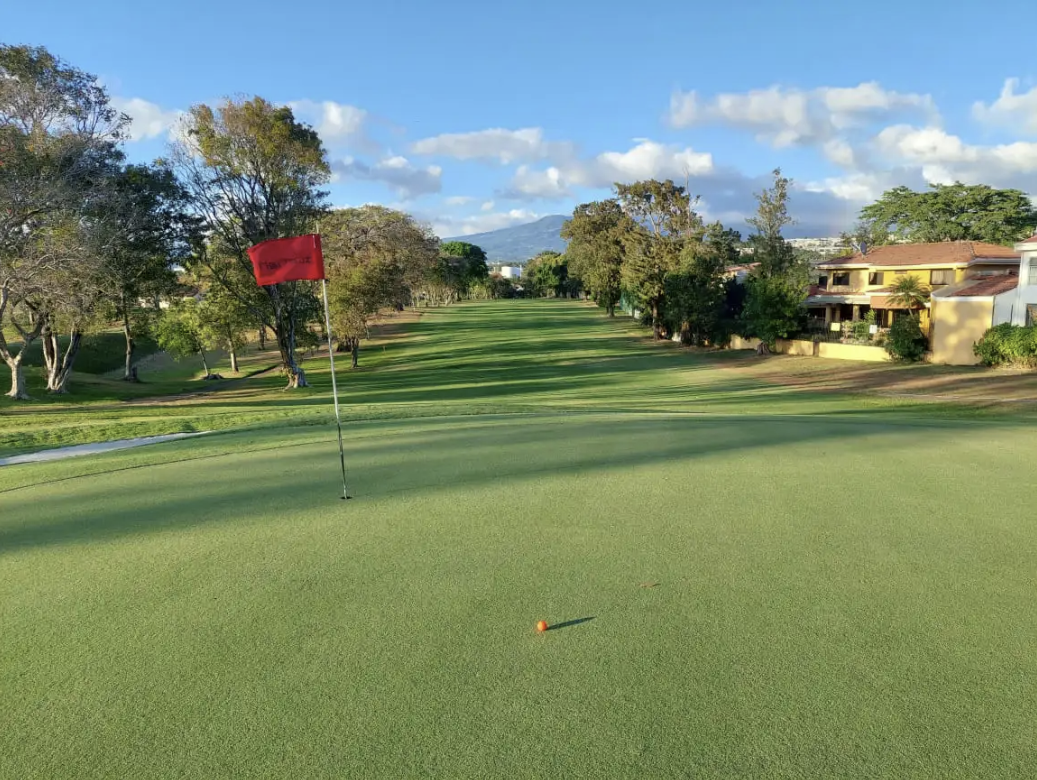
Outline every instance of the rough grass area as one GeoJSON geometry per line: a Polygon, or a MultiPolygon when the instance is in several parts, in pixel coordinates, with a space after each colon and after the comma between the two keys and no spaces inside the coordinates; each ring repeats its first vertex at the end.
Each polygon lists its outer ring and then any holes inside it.
{"type": "MultiPolygon", "coordinates": [[[[102,374],[121,368],[125,360],[125,337],[120,329],[88,334],[83,339],[75,363],[76,371],[86,374],[102,374]]],[[[42,341],[38,339],[31,343],[22,362],[27,366],[38,367],[43,365],[42,341]]],[[[159,351],[158,345],[150,338],[143,337],[135,339],[135,360],[140,360],[159,351]]],[[[59,344],[62,351],[67,348],[69,337],[64,335],[59,337],[59,344]]],[[[20,345],[16,343],[12,345],[12,353],[18,354],[20,345]]]]}
{"type": "MultiPolygon", "coordinates": [[[[285,412],[250,430],[76,460],[0,470],[0,777],[846,777],[1029,777],[1037,763],[1037,614],[1034,585],[1037,432],[1028,416],[928,399],[904,399],[780,385],[758,373],[771,362],[696,354],[646,342],[583,305],[521,301],[432,312],[365,357],[366,369],[343,373],[351,502],[339,500],[334,427],[293,425],[319,413],[328,396],[314,362],[315,390],[298,396],[279,393],[261,376],[207,398],[170,399],[151,408],[174,417],[285,412]],[[556,627],[542,635],[532,628],[540,618],[556,627]]],[[[90,420],[102,411],[54,410],[90,420]]]]}

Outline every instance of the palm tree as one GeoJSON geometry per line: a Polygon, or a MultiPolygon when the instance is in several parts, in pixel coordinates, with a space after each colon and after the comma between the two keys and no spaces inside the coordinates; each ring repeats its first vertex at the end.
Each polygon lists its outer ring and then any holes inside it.
{"type": "Polygon", "coordinates": [[[890,292],[888,299],[891,304],[913,310],[923,309],[930,298],[931,289],[917,277],[909,274],[899,277],[890,287],[890,292]]]}

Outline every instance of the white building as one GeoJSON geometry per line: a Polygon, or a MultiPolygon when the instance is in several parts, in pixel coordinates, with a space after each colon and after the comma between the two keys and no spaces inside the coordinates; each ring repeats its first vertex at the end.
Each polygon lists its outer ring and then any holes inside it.
{"type": "Polygon", "coordinates": [[[1030,325],[1037,324],[1037,236],[1033,236],[1025,241],[1016,244],[1014,249],[1021,254],[1019,277],[1011,321],[1015,325],[1030,325]]]}
{"type": "Polygon", "coordinates": [[[522,266],[511,266],[505,265],[500,267],[499,272],[502,278],[513,280],[521,278],[522,273],[522,266]]]}

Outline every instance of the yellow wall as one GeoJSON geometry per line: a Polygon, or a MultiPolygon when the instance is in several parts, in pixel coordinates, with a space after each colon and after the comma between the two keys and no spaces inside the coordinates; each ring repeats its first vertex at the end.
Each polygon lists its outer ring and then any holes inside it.
{"type": "Polygon", "coordinates": [[[796,356],[814,356],[814,342],[805,340],[779,340],[776,345],[778,351],[784,354],[796,356]]]}
{"type": "Polygon", "coordinates": [[[890,357],[884,348],[873,346],[821,342],[819,346],[819,357],[837,359],[879,362],[889,361],[890,357]]]}
{"type": "Polygon", "coordinates": [[[740,350],[748,349],[755,350],[758,346],[761,340],[754,338],[747,339],[736,335],[732,337],[729,349],[740,350]]]}
{"type": "MultiPolygon", "coordinates": [[[[872,346],[855,345],[836,343],[816,343],[806,340],[790,340],[778,339],[775,352],[793,356],[814,356],[816,351],[817,356],[826,358],[874,362],[887,361],[889,357],[884,348],[872,346]]],[[[735,335],[731,342],[730,349],[755,349],[759,343],[759,339],[744,339],[735,335]]]]}
{"type": "Polygon", "coordinates": [[[980,300],[947,300],[933,299],[932,362],[954,365],[973,365],[979,362],[973,353],[972,347],[992,325],[993,313],[993,302],[980,300]]]}
{"type": "MultiPolygon", "coordinates": [[[[913,276],[923,283],[929,286],[932,270],[948,270],[950,266],[932,265],[934,266],[904,268],[888,267],[873,267],[868,273],[872,271],[884,273],[883,283],[876,285],[866,284],[865,289],[874,290],[889,287],[898,279],[904,276],[913,276]],[[898,271],[906,271],[900,275],[898,271]]],[[[954,282],[963,281],[967,274],[967,268],[954,268],[955,273],[954,282]]],[[[868,276],[864,276],[864,281],[867,282],[868,276]]]]}

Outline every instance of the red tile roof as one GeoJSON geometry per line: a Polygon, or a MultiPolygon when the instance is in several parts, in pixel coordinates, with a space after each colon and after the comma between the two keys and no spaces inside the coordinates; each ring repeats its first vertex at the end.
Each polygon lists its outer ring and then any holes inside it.
{"type": "Polygon", "coordinates": [[[954,292],[948,297],[982,297],[998,295],[1015,289],[1018,285],[1019,277],[1013,274],[1000,274],[982,277],[973,277],[970,281],[974,282],[968,286],[954,292]]]}
{"type": "Polygon", "coordinates": [[[994,258],[1010,260],[1018,259],[1020,255],[1009,247],[981,242],[960,241],[923,244],[897,244],[876,247],[868,251],[867,255],[855,254],[850,257],[835,259],[820,265],[825,266],[861,265],[878,266],[901,266],[959,264],[966,264],[978,258],[994,258]]]}
{"type": "Polygon", "coordinates": [[[1021,243],[1027,244],[1032,243],[1037,243],[1037,235],[1035,235],[1031,237],[1022,241],[1021,243]]]}

